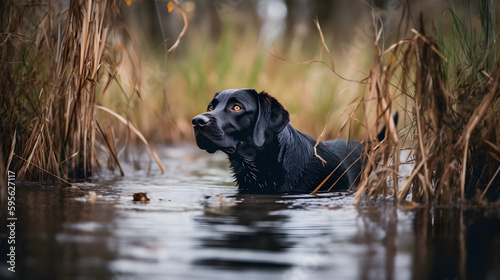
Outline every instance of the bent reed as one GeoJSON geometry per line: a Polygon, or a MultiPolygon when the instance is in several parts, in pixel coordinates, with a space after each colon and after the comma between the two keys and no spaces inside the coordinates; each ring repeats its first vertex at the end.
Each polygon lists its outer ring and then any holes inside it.
{"type": "MultiPolygon", "coordinates": [[[[481,39],[477,38],[456,15],[452,12],[456,38],[450,42],[444,40],[442,35],[434,37],[426,34],[423,25],[418,30],[412,29],[413,37],[398,42],[382,52],[375,43],[375,62],[369,75],[367,88],[363,101],[365,114],[376,111],[377,125],[383,120],[388,126],[386,139],[382,142],[372,141],[366,146],[367,161],[360,184],[355,196],[358,203],[365,196],[370,200],[391,197],[395,203],[410,200],[419,204],[429,204],[436,203],[441,205],[470,202],[482,204],[498,200],[500,192],[500,63],[496,59],[494,33],[490,30],[494,24],[494,8],[485,5],[483,0],[479,5],[481,9],[481,39]],[[413,169],[402,185],[398,185],[402,144],[408,140],[411,144],[408,160],[413,163],[413,169]],[[398,132],[390,122],[391,110],[401,111],[409,120],[407,125],[398,132]],[[394,102],[397,97],[400,101],[394,102]]],[[[368,140],[373,139],[372,131],[368,129],[368,140]]],[[[364,127],[370,127],[367,122],[364,127]]]]}
{"type": "MultiPolygon", "coordinates": [[[[126,87],[117,73],[119,65],[116,56],[129,57],[129,53],[121,54],[127,50],[114,50],[109,44],[110,33],[116,33],[119,26],[126,29],[121,20],[116,2],[111,0],[85,1],[59,1],[47,0],[33,4],[23,1],[3,1],[0,5],[1,14],[0,57],[2,63],[0,67],[0,99],[1,107],[0,114],[1,128],[0,132],[2,161],[2,170],[15,170],[18,181],[37,181],[41,183],[64,181],[70,179],[86,178],[103,165],[102,155],[106,155],[108,168],[118,168],[122,174],[112,128],[103,124],[96,116],[96,109],[100,108],[106,111],[105,107],[97,107],[96,99],[98,95],[104,95],[110,83],[118,83],[120,88],[126,87]]],[[[141,84],[140,77],[137,72],[132,72],[131,77],[127,77],[128,86],[133,94],[139,95],[141,84]]],[[[139,131],[127,120],[122,118],[129,130],[149,145],[139,131]]],[[[161,163],[153,150],[151,150],[161,168],[161,163]]]]}

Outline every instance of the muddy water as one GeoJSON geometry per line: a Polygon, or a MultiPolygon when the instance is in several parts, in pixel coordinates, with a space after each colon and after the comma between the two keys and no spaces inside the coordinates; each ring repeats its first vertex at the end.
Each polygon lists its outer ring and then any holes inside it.
{"type": "Polygon", "coordinates": [[[191,146],[165,148],[159,151],[168,173],[161,175],[154,164],[148,173],[148,160],[125,166],[127,175],[123,178],[101,177],[85,183],[78,183],[76,188],[21,186],[17,188],[16,273],[7,272],[4,232],[2,228],[0,279],[467,279],[500,279],[500,210],[450,207],[404,210],[395,208],[390,204],[352,206],[352,197],[344,194],[267,196],[263,195],[237,195],[224,155],[208,155],[191,146]],[[132,202],[132,194],[145,191],[151,200],[147,202],[132,202]]]}

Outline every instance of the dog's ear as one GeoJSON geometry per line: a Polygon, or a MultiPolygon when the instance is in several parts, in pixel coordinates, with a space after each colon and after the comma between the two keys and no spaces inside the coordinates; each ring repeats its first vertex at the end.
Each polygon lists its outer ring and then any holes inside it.
{"type": "Polygon", "coordinates": [[[259,147],[264,145],[266,138],[266,133],[271,133],[274,135],[282,131],[290,121],[289,113],[284,108],[275,98],[263,91],[257,95],[258,103],[259,108],[253,134],[253,140],[255,144],[259,147]]]}

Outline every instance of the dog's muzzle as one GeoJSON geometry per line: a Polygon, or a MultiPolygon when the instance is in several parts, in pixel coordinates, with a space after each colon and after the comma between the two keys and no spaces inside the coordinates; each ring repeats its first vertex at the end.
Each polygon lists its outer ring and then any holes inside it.
{"type": "Polygon", "coordinates": [[[198,115],[192,119],[192,124],[194,128],[194,129],[201,128],[207,126],[210,122],[210,118],[207,117],[202,114],[198,115]]]}
{"type": "Polygon", "coordinates": [[[232,138],[224,134],[217,123],[217,119],[210,115],[206,113],[195,116],[192,120],[192,123],[194,131],[196,142],[199,148],[203,149],[210,153],[214,153],[215,151],[220,150],[228,154],[236,152],[237,144],[232,138]]]}

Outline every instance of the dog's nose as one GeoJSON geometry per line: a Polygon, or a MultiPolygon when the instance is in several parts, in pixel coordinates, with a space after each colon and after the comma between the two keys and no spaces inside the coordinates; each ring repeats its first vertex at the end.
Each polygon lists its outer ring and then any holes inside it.
{"type": "Polygon", "coordinates": [[[207,117],[203,115],[199,115],[195,117],[192,120],[193,127],[203,127],[207,125],[210,121],[211,120],[207,117]]]}

